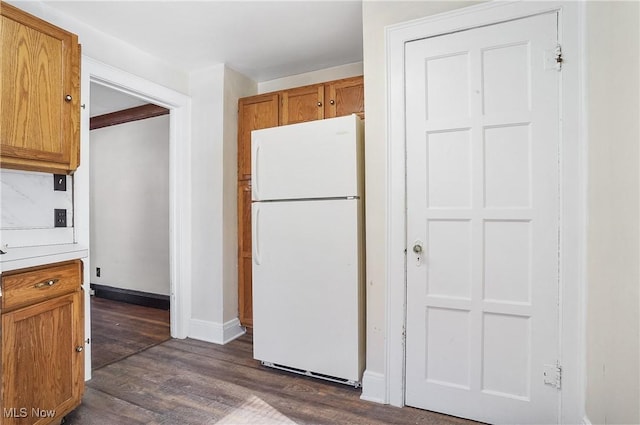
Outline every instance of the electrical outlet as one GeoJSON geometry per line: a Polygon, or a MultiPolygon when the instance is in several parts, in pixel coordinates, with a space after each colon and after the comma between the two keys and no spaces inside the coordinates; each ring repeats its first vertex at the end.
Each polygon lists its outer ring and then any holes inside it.
{"type": "Polygon", "coordinates": [[[67,210],[65,209],[54,209],[54,227],[67,227],[67,210]]]}
{"type": "Polygon", "coordinates": [[[101,276],[101,269],[100,267],[96,267],[96,276],[99,277],[101,276]]]}
{"type": "Polygon", "coordinates": [[[55,174],[53,175],[54,179],[54,191],[66,191],[66,184],[67,180],[66,175],[62,174],[55,174]]]}

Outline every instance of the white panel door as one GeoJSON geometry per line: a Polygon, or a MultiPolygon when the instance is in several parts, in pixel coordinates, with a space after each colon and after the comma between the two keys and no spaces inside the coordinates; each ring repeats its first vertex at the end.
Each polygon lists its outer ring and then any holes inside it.
{"type": "Polygon", "coordinates": [[[529,423],[546,424],[558,422],[559,390],[554,384],[558,353],[559,115],[559,70],[555,60],[557,33],[557,14],[546,14],[407,43],[406,50],[407,156],[407,252],[406,404],[490,423],[529,423]]]}

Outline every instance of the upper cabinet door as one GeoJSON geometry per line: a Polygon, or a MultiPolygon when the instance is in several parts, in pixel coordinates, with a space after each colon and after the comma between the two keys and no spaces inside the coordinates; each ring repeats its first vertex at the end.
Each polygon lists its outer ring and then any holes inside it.
{"type": "Polygon", "coordinates": [[[282,106],[280,114],[280,125],[284,125],[323,119],[324,117],[324,85],[320,84],[292,89],[281,92],[281,96],[282,106]]]}
{"type": "Polygon", "coordinates": [[[0,103],[0,163],[2,167],[51,172],[71,172],[77,168],[79,161],[79,78],[80,56],[77,36],[52,25],[5,3],[0,3],[0,49],[2,53],[0,61],[1,70],[0,77],[1,98],[0,103]]]}
{"type": "Polygon", "coordinates": [[[360,118],[364,118],[364,81],[362,76],[349,78],[332,82],[325,85],[325,118],[330,118],[343,116],[353,114],[358,114],[360,118]]]}
{"type": "Polygon", "coordinates": [[[238,176],[239,180],[249,180],[251,177],[251,131],[266,128],[278,126],[278,119],[279,113],[278,102],[279,98],[277,93],[259,96],[255,96],[248,98],[239,99],[238,122],[238,135],[239,139],[238,148],[238,176]]]}

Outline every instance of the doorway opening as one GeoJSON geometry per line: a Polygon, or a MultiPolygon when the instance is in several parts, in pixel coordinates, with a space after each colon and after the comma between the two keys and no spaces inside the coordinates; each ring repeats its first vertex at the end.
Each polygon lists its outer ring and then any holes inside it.
{"type": "Polygon", "coordinates": [[[92,262],[89,272],[91,292],[92,369],[96,369],[170,339],[169,179],[169,109],[149,103],[143,99],[91,82],[90,111],[90,247],[92,262]]]}
{"type": "MultiPolygon", "coordinates": [[[[169,109],[169,240],[170,326],[171,336],[175,338],[187,338],[191,306],[191,214],[190,191],[191,186],[190,165],[191,137],[190,131],[191,121],[190,97],[156,83],[83,56],[82,61],[82,89],[87,106],[91,97],[91,83],[95,83],[159,106],[169,109]]],[[[76,191],[75,208],[77,212],[75,220],[75,239],[77,243],[90,247],[90,169],[90,122],[88,113],[82,115],[81,130],[81,161],[85,166],[79,168],[74,177],[76,191]]],[[[89,293],[90,273],[93,263],[90,252],[89,257],[84,260],[85,304],[85,336],[91,338],[90,300],[89,293]]],[[[88,345],[85,355],[85,375],[89,380],[91,376],[91,345],[88,345]]]]}

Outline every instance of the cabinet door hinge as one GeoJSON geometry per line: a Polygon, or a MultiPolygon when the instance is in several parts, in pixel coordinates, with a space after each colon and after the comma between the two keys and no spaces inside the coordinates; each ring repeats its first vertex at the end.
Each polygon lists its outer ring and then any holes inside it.
{"type": "Polygon", "coordinates": [[[545,365],[543,374],[544,376],[544,384],[549,385],[558,389],[562,388],[561,387],[562,375],[562,367],[558,364],[554,365],[545,365]]]}

